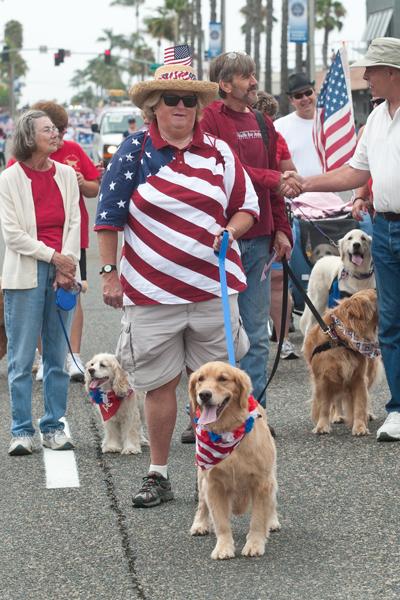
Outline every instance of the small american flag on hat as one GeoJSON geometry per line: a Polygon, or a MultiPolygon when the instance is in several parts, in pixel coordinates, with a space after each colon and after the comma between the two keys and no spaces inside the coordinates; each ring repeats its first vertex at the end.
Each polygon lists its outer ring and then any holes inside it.
{"type": "Polygon", "coordinates": [[[174,46],[164,49],[164,64],[178,64],[191,65],[192,61],[190,51],[190,47],[186,44],[181,44],[183,45],[174,46]]]}

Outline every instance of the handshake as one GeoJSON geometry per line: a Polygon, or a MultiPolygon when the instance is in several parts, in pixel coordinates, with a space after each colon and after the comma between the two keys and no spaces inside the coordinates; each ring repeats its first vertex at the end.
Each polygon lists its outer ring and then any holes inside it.
{"type": "Polygon", "coordinates": [[[296,171],[286,171],[282,174],[277,191],[279,194],[288,198],[294,198],[303,192],[303,188],[304,180],[296,171]]]}

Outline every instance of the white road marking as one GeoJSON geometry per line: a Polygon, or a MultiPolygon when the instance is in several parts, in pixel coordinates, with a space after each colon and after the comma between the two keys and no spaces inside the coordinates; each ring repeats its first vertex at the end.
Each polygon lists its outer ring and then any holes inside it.
{"type": "MultiPolygon", "coordinates": [[[[43,447],[43,454],[46,476],[46,487],[49,489],[61,488],[80,487],[78,471],[75,457],[74,450],[56,451],[43,447]]],[[[65,418],[61,418],[65,425],[65,431],[67,435],[71,435],[68,424],[65,418]]],[[[40,434],[41,440],[42,438],[42,434],[40,434]]]]}

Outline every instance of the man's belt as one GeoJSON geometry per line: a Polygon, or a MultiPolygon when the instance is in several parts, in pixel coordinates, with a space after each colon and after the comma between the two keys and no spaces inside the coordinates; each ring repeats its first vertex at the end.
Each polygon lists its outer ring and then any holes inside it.
{"type": "Polygon", "coordinates": [[[386,212],[377,212],[377,216],[378,215],[384,218],[385,220],[390,221],[400,221],[400,213],[386,212]]]}

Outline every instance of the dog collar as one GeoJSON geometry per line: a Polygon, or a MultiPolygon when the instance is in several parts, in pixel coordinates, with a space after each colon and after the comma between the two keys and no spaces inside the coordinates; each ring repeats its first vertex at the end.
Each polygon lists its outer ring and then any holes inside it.
{"type": "MultiPolygon", "coordinates": [[[[203,470],[207,470],[212,468],[230,455],[243,439],[245,435],[253,429],[255,419],[262,416],[258,411],[258,403],[253,396],[249,396],[248,403],[249,414],[245,422],[233,431],[216,434],[197,424],[195,432],[196,434],[196,464],[203,470]]],[[[198,419],[195,418],[196,424],[198,419]]]]}
{"type": "Polygon", "coordinates": [[[374,271],[373,266],[370,271],[366,273],[354,273],[350,274],[349,271],[344,268],[343,268],[339,277],[339,279],[346,279],[351,276],[352,277],[359,280],[362,280],[370,278],[374,273],[374,271]]]}
{"type": "Polygon", "coordinates": [[[346,328],[340,319],[334,315],[331,315],[331,318],[334,324],[334,327],[340,331],[344,337],[347,344],[348,344],[349,348],[360,353],[368,358],[374,359],[381,357],[381,353],[378,342],[375,342],[361,339],[356,336],[353,330],[346,328]]]}

